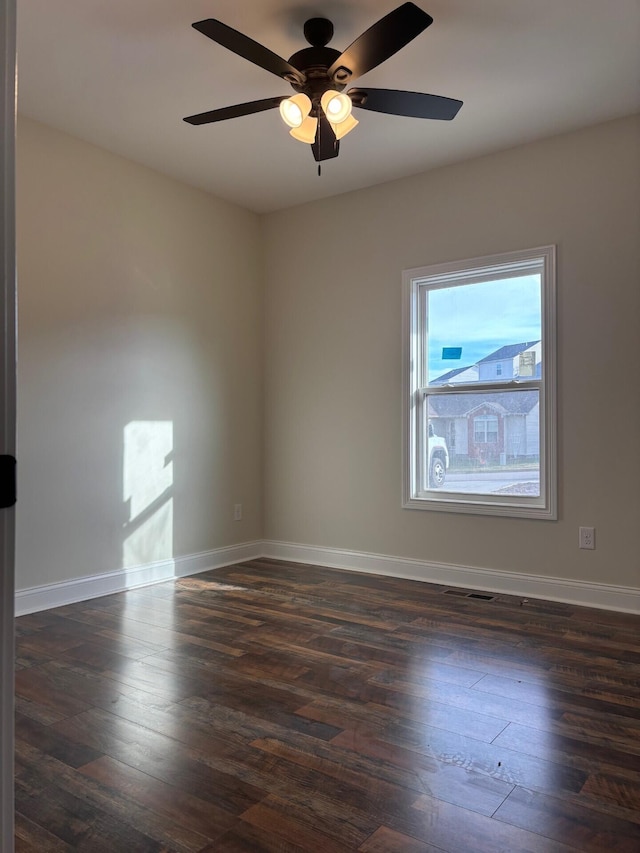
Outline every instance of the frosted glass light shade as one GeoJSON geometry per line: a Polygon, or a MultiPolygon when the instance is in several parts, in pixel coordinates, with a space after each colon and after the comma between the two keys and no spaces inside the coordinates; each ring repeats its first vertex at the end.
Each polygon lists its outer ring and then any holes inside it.
{"type": "Polygon", "coordinates": [[[352,108],[352,103],[350,98],[346,95],[331,90],[327,90],[322,96],[321,101],[322,108],[328,120],[333,124],[339,124],[350,116],[352,108]]]}
{"type": "Polygon", "coordinates": [[[294,128],[289,131],[292,137],[297,140],[305,143],[312,144],[315,140],[317,130],[318,120],[310,116],[308,116],[299,127],[294,128]]]}
{"type": "Polygon", "coordinates": [[[298,94],[282,101],[279,106],[280,115],[285,123],[292,128],[299,128],[309,114],[312,105],[308,96],[303,93],[298,94]]]}
{"type": "Polygon", "coordinates": [[[341,139],[358,125],[360,123],[351,114],[347,118],[338,124],[331,123],[333,129],[337,140],[341,139]]]}

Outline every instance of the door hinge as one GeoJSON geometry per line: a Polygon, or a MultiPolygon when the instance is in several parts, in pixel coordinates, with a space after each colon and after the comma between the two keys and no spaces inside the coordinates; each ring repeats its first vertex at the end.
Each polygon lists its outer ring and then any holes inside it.
{"type": "Polygon", "coordinates": [[[17,500],[16,487],[16,458],[11,455],[0,455],[0,508],[8,508],[14,506],[17,500]]]}

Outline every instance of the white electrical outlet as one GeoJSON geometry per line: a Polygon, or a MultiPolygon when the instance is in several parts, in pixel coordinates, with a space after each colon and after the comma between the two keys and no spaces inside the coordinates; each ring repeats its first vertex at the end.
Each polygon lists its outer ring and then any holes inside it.
{"type": "Polygon", "coordinates": [[[242,520],[242,504],[235,504],[234,507],[234,521],[238,521],[242,520]]]}
{"type": "Polygon", "coordinates": [[[592,550],[595,549],[595,527],[579,527],[579,548],[592,550]]]}

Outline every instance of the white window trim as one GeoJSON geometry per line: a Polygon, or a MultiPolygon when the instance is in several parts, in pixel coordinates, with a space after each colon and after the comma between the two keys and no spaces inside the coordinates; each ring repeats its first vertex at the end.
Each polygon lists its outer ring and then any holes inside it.
{"type": "MultiPolygon", "coordinates": [[[[557,393],[556,292],[556,246],[550,245],[542,247],[411,269],[403,271],[402,350],[403,382],[402,405],[402,507],[410,509],[557,520],[557,393]],[[540,421],[542,426],[540,440],[540,496],[535,498],[517,496],[509,500],[502,496],[474,495],[430,491],[427,496],[417,495],[415,458],[418,448],[417,430],[419,421],[416,400],[416,380],[418,360],[421,356],[418,334],[419,288],[426,280],[444,287],[457,283],[472,283],[513,276],[520,268],[524,272],[536,261],[542,261],[543,277],[541,314],[543,380],[540,384],[540,421]]],[[[516,381],[494,383],[473,383],[479,390],[517,390],[521,385],[516,381]]]]}

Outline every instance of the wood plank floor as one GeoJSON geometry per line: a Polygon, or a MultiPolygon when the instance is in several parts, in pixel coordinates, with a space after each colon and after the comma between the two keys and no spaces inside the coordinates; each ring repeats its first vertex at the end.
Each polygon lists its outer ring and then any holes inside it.
{"type": "Polygon", "coordinates": [[[504,853],[563,851],[640,851],[640,617],[506,596],[483,600],[435,585],[266,560],[257,560],[209,573],[18,618],[16,758],[17,853],[74,850],[115,853],[297,853],[391,853],[504,853]]]}

